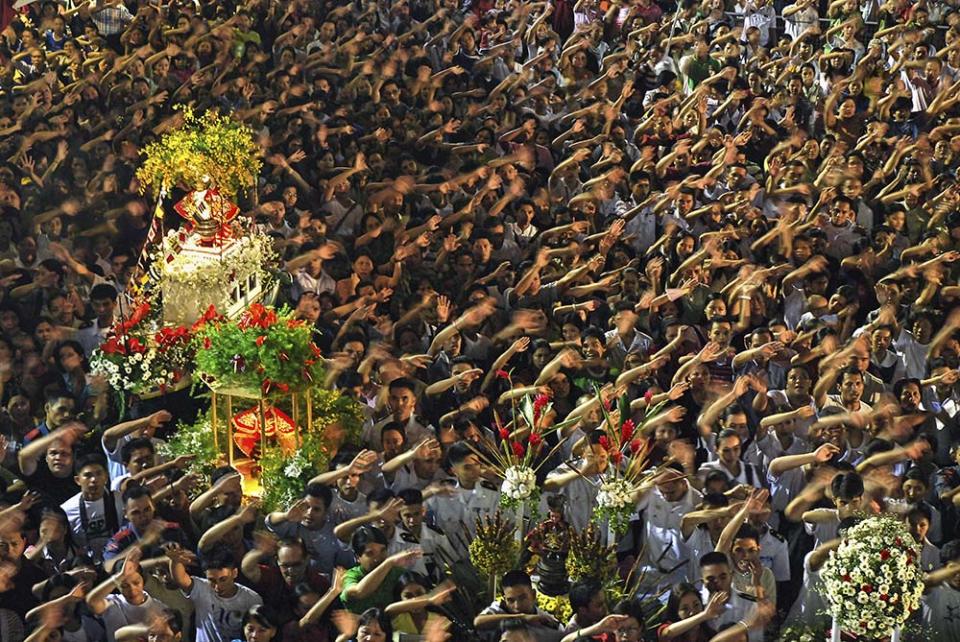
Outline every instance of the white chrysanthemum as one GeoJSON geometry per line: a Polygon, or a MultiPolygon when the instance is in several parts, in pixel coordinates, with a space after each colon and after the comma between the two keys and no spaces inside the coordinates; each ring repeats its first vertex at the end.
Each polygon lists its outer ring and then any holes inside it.
{"type": "Polygon", "coordinates": [[[532,496],[536,488],[536,476],[531,468],[519,466],[511,466],[505,470],[505,477],[501,487],[501,492],[509,498],[515,500],[523,500],[532,496]]]}
{"type": "Polygon", "coordinates": [[[838,549],[833,552],[820,572],[830,612],[843,630],[871,637],[881,636],[900,626],[918,609],[923,589],[922,576],[919,566],[919,550],[903,523],[888,517],[880,516],[867,519],[847,531],[838,549]]]}

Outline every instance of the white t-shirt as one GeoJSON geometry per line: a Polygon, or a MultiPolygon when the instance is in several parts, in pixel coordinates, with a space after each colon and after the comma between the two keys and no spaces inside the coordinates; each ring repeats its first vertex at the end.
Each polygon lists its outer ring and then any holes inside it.
{"type": "Polygon", "coordinates": [[[791,609],[787,621],[799,622],[807,625],[814,626],[821,624],[825,624],[828,620],[825,614],[825,606],[822,595],[823,586],[818,571],[813,569],[810,564],[813,553],[809,552],[804,556],[804,568],[803,583],[799,594],[791,609]]]}
{"type": "Polygon", "coordinates": [[[815,523],[804,522],[805,531],[810,535],[814,536],[815,540],[814,549],[827,542],[836,538],[838,534],[840,524],[839,513],[836,509],[831,509],[836,516],[834,520],[815,523]]]}
{"type": "Polygon", "coordinates": [[[135,624],[147,624],[151,615],[163,609],[168,608],[164,604],[145,593],[146,599],[142,605],[131,605],[122,594],[110,594],[105,599],[108,604],[108,608],[101,616],[104,623],[108,642],[114,642],[114,632],[124,626],[135,624]]]}
{"type": "Polygon", "coordinates": [[[262,599],[255,591],[237,584],[237,592],[233,597],[225,598],[217,596],[207,579],[192,577],[193,583],[190,591],[187,595],[194,604],[196,621],[196,642],[230,642],[236,639],[242,639],[242,618],[250,607],[263,603],[262,599]]]}
{"type": "Polygon", "coordinates": [[[903,355],[906,366],[906,376],[912,378],[916,378],[923,379],[926,375],[926,370],[928,345],[919,343],[910,330],[902,329],[900,334],[894,343],[895,349],[903,355]]]}
{"type": "MultiPolygon", "coordinates": [[[[114,533],[108,524],[104,501],[106,496],[94,502],[89,502],[82,499],[82,494],[79,493],[69,499],[61,505],[68,519],[74,542],[78,545],[87,549],[98,558],[102,557],[104,547],[114,533]],[[86,516],[86,524],[82,518],[82,511],[86,516]],[[81,501],[84,505],[81,512],[81,501]]],[[[123,510],[118,493],[113,495],[117,519],[117,527],[122,524],[123,510]]]]}

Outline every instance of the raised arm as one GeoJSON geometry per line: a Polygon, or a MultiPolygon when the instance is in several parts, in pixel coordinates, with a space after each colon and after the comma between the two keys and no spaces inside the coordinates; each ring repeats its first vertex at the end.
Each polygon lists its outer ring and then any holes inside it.
{"type": "Polygon", "coordinates": [[[252,524],[257,520],[259,506],[255,501],[243,507],[235,514],[225,519],[208,529],[199,540],[198,548],[201,552],[211,548],[231,532],[237,529],[241,529],[247,524],[252,524]]]}
{"type": "Polygon", "coordinates": [[[138,565],[143,552],[136,546],[135,550],[127,555],[119,572],[109,577],[90,591],[87,595],[86,600],[88,606],[93,613],[98,616],[102,615],[110,606],[105,597],[120,587],[122,583],[132,579],[139,574],[138,565]]]}
{"type": "Polygon", "coordinates": [[[334,570],[331,587],[308,611],[298,622],[300,629],[305,628],[310,624],[319,620],[326,611],[340,595],[343,590],[343,586],[345,573],[345,569],[338,567],[334,570]]]}
{"type": "Polygon", "coordinates": [[[363,577],[359,582],[344,589],[343,596],[346,600],[361,600],[368,597],[378,590],[394,568],[421,557],[423,552],[419,549],[409,549],[387,557],[383,562],[363,577]]]}
{"type": "Polygon", "coordinates": [[[172,419],[172,414],[165,410],[161,410],[142,418],[115,425],[105,431],[102,438],[104,447],[107,451],[112,451],[116,448],[118,441],[127,435],[143,429],[149,427],[156,429],[172,419]]]}

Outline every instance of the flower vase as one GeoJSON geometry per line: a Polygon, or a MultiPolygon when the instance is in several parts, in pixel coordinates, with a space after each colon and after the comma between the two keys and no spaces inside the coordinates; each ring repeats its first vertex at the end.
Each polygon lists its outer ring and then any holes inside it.
{"type": "Polygon", "coordinates": [[[515,537],[519,550],[523,550],[524,536],[524,514],[526,505],[526,501],[520,501],[516,507],[515,519],[516,525],[516,532],[515,537]]]}

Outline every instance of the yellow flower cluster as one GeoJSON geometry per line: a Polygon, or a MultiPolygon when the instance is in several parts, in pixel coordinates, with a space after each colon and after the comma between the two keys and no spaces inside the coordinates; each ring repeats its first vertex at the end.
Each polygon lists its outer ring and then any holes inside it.
{"type": "Polygon", "coordinates": [[[515,526],[503,518],[498,510],[493,517],[487,516],[477,518],[477,531],[476,536],[469,544],[470,559],[475,568],[482,574],[488,578],[498,578],[503,574],[515,567],[520,549],[515,539],[515,526]]]}
{"type": "Polygon", "coordinates": [[[542,593],[538,593],[537,598],[537,607],[548,613],[560,622],[567,622],[573,617],[573,610],[568,595],[565,594],[557,596],[549,596],[542,593]]]}
{"type": "Polygon", "coordinates": [[[566,562],[566,568],[571,581],[579,581],[584,579],[593,578],[602,580],[610,577],[616,567],[616,558],[615,547],[605,545],[603,538],[596,524],[591,521],[586,528],[573,534],[570,540],[569,553],[566,562]]]}
{"type": "Polygon", "coordinates": [[[143,191],[149,188],[156,194],[177,187],[188,190],[216,188],[229,199],[254,186],[261,166],[252,132],[248,127],[228,117],[209,112],[197,117],[190,108],[183,108],[183,127],[164,135],[159,141],[149,144],[142,153],[147,158],[137,173],[143,191]]]}

